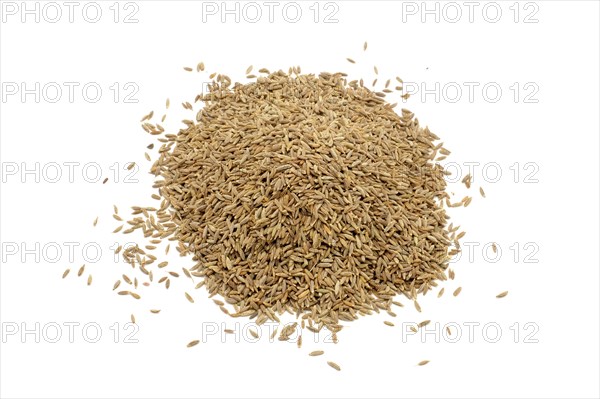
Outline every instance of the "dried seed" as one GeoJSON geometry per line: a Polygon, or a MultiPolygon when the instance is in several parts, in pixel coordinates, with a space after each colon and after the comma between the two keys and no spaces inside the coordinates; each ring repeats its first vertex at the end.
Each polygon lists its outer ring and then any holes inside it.
{"type": "Polygon", "coordinates": [[[414,305],[416,310],[419,312],[421,312],[422,311],[420,306],[418,302],[416,301],[414,301],[414,305]]]}
{"type": "Polygon", "coordinates": [[[342,370],[341,369],[340,366],[335,363],[331,361],[328,361],[327,364],[331,367],[338,371],[342,370]]]}
{"type": "Polygon", "coordinates": [[[502,298],[506,296],[507,296],[508,292],[509,291],[505,291],[503,292],[502,292],[495,297],[500,298],[502,298]]]}
{"type": "Polygon", "coordinates": [[[190,303],[194,303],[194,300],[186,291],[185,296],[190,303]]]}
{"type": "Polygon", "coordinates": [[[198,345],[200,341],[198,340],[194,340],[190,342],[187,345],[188,348],[194,347],[194,346],[198,345]]]}
{"type": "Polygon", "coordinates": [[[458,287],[453,293],[453,297],[454,295],[455,297],[459,295],[462,289],[462,287],[458,287]]]}
{"type": "Polygon", "coordinates": [[[309,353],[309,356],[320,356],[324,354],[325,352],[322,350],[315,350],[317,351],[313,351],[309,353]]]}
{"type": "Polygon", "coordinates": [[[69,274],[70,270],[68,267],[63,273],[62,278],[64,279],[69,274]]]}
{"type": "Polygon", "coordinates": [[[424,361],[420,361],[418,364],[418,366],[422,366],[425,365],[429,363],[429,360],[422,360],[424,361]]]}

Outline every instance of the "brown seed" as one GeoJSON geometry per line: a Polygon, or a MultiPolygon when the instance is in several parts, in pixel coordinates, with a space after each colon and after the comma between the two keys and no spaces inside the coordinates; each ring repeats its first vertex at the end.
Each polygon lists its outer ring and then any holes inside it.
{"type": "Polygon", "coordinates": [[[107,183],[109,179],[107,178],[106,177],[103,181],[103,184],[106,184],[107,183]]]}
{"type": "Polygon", "coordinates": [[[70,270],[68,267],[63,273],[62,278],[64,279],[69,274],[70,270]]]}
{"type": "Polygon", "coordinates": [[[158,309],[151,309],[150,312],[154,314],[156,314],[160,313],[160,310],[158,309]]]}
{"type": "Polygon", "coordinates": [[[309,356],[320,356],[324,354],[325,352],[322,350],[316,350],[311,352],[310,351],[309,356]]]}
{"type": "Polygon", "coordinates": [[[484,191],[482,187],[480,187],[479,190],[482,197],[485,198],[486,196],[484,191]]]}
{"type": "Polygon", "coordinates": [[[191,295],[186,292],[185,295],[185,296],[190,303],[194,303],[194,299],[191,296],[191,295]]]}
{"type": "Polygon", "coordinates": [[[367,46],[368,46],[367,42],[365,40],[363,47],[363,51],[366,51],[367,50],[367,46]]]}
{"type": "Polygon", "coordinates": [[[194,346],[198,345],[200,341],[198,340],[194,340],[190,342],[187,345],[188,348],[194,347],[194,346]]]}
{"type": "Polygon", "coordinates": [[[341,369],[340,366],[335,363],[331,361],[328,361],[327,364],[331,367],[338,371],[342,370],[341,369]]]}
{"type": "Polygon", "coordinates": [[[418,302],[416,301],[414,301],[414,305],[416,310],[419,312],[421,312],[422,311],[420,306],[418,302]]]}
{"type": "Polygon", "coordinates": [[[77,274],[79,278],[84,272],[85,268],[85,264],[83,265],[82,265],[78,271],[78,273],[77,274]]]}
{"type": "Polygon", "coordinates": [[[458,287],[453,293],[453,297],[454,295],[455,297],[459,295],[462,289],[462,287],[458,287]]]}
{"type": "Polygon", "coordinates": [[[438,295],[438,298],[442,297],[442,296],[444,293],[444,288],[441,288],[440,291],[439,290],[437,297],[438,295]]]}
{"type": "Polygon", "coordinates": [[[113,291],[117,289],[120,285],[121,281],[119,280],[118,280],[114,283],[113,287],[113,291]]]}
{"type": "Polygon", "coordinates": [[[136,162],[132,162],[128,164],[127,169],[127,170],[131,170],[133,167],[134,169],[135,163],[136,162]]]}
{"type": "Polygon", "coordinates": [[[494,253],[497,253],[497,247],[495,243],[492,243],[492,249],[494,253]]]}
{"type": "Polygon", "coordinates": [[[89,275],[87,280],[87,284],[89,287],[92,283],[92,275],[89,275]]]}
{"type": "Polygon", "coordinates": [[[355,62],[353,59],[349,58],[347,58],[348,62],[349,62],[354,64],[355,62]]]}
{"type": "Polygon", "coordinates": [[[419,362],[418,365],[418,366],[422,366],[428,364],[429,362],[429,360],[423,360],[419,362]]]}
{"type": "Polygon", "coordinates": [[[506,296],[507,296],[508,292],[509,291],[505,291],[503,292],[502,292],[495,297],[500,298],[502,298],[506,296]]]}
{"type": "Polygon", "coordinates": [[[136,322],[136,320],[134,314],[131,314],[130,318],[132,323],[135,324],[136,322]]]}
{"type": "Polygon", "coordinates": [[[384,324],[388,326],[393,327],[394,325],[392,322],[388,321],[384,321],[384,324]]]}
{"type": "Polygon", "coordinates": [[[94,228],[96,226],[98,221],[98,217],[96,217],[93,223],[94,228]]]}
{"type": "Polygon", "coordinates": [[[194,70],[190,67],[184,67],[183,69],[186,71],[190,72],[194,70]]]}

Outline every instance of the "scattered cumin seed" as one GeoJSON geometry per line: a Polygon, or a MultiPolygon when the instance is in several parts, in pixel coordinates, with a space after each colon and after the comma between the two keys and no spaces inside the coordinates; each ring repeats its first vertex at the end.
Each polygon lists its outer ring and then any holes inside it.
{"type": "Polygon", "coordinates": [[[428,364],[429,362],[429,360],[423,360],[419,362],[418,365],[418,366],[422,366],[428,364]]]}
{"type": "Polygon", "coordinates": [[[353,59],[349,58],[347,58],[347,61],[354,64],[355,62],[353,59]]]}
{"type": "Polygon", "coordinates": [[[495,297],[497,298],[502,298],[507,296],[508,292],[509,291],[506,291],[502,292],[495,297]]]}
{"type": "Polygon", "coordinates": [[[322,350],[316,350],[311,352],[310,351],[309,356],[320,356],[324,354],[325,352],[322,350]]]}
{"type": "Polygon", "coordinates": [[[453,293],[453,297],[454,295],[455,297],[459,295],[462,289],[462,287],[458,287],[453,293]]]}
{"type": "Polygon", "coordinates": [[[63,273],[62,277],[63,279],[66,278],[70,271],[70,270],[68,267],[63,273]]]}
{"type": "Polygon", "coordinates": [[[416,301],[414,301],[414,305],[416,310],[419,312],[421,312],[422,311],[420,306],[418,302],[416,301]]]}
{"type": "Polygon", "coordinates": [[[190,342],[187,345],[188,348],[194,347],[194,346],[198,345],[200,341],[198,340],[194,340],[190,342]]]}
{"type": "Polygon", "coordinates": [[[341,369],[339,365],[334,362],[330,361],[328,361],[327,364],[331,367],[338,371],[342,370],[341,369]]]}
{"type": "Polygon", "coordinates": [[[185,295],[185,296],[190,303],[194,303],[194,300],[191,295],[186,292],[185,295]]]}

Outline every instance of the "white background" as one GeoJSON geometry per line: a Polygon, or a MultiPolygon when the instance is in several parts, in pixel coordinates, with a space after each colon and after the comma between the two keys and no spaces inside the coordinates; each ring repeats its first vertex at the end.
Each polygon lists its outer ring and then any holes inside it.
{"type": "MultiPolygon", "coordinates": [[[[465,3],[438,3],[439,22],[433,13],[421,21],[423,3],[340,1],[320,5],[316,24],[313,2],[299,2],[303,14],[296,24],[285,20],[279,4],[270,23],[264,3],[262,19],[255,23],[203,13],[202,2],[135,1],[131,7],[121,3],[117,24],[111,2],[99,2],[103,14],[96,24],[83,19],[81,1],[69,23],[68,8],[59,1],[63,19],[51,24],[55,11],[38,2],[40,21],[3,5],[0,45],[2,190],[0,219],[2,232],[0,395],[4,397],[172,397],[599,397],[598,136],[599,6],[597,2],[478,3],[471,23],[465,3]],[[164,114],[166,97],[172,101],[164,127],[171,133],[183,126],[178,121],[195,116],[180,105],[198,95],[208,75],[182,70],[204,60],[208,73],[219,71],[243,82],[246,67],[277,69],[299,64],[304,72],[345,71],[353,78],[374,79],[373,65],[378,65],[380,81],[400,75],[409,86],[434,90],[423,98],[420,91],[399,107],[409,108],[446,143],[463,176],[469,162],[476,162],[474,189],[451,183],[458,199],[467,194],[475,197],[470,207],[451,211],[453,221],[468,231],[464,240],[478,246],[452,265],[458,277],[443,284],[447,293],[439,300],[432,293],[421,300],[421,315],[407,301],[394,320],[385,313],[350,323],[339,335],[339,344],[327,343],[324,333],[316,344],[306,330],[303,347],[264,338],[254,344],[227,334],[223,343],[221,322],[239,332],[247,321],[229,318],[186,278],[175,279],[169,291],[158,285],[140,288],[141,301],[115,295],[111,286],[121,273],[141,277],[121,262],[115,263],[110,247],[141,235],[122,236],[110,233],[119,223],[111,217],[113,203],[125,218],[131,205],[154,206],[148,166],[143,154],[152,138],[139,127],[140,118],[153,109],[155,122],[164,114]],[[432,327],[457,322],[463,334],[458,342],[404,334],[410,323],[430,319],[432,327]],[[137,343],[125,343],[125,326],[133,312],[138,320],[137,343]],[[90,82],[102,87],[101,99],[94,103],[82,96],[81,87],[90,82]],[[483,256],[482,246],[496,241],[503,253],[495,264],[483,256]],[[85,323],[97,323],[103,334],[96,344],[81,332],[85,323]],[[99,245],[103,255],[91,263],[84,260],[83,245],[99,245]],[[93,182],[94,168],[83,174],[83,166],[96,162],[109,183],[93,182]],[[132,177],[139,182],[125,182],[124,165],[132,160],[141,166],[132,177]],[[40,96],[12,94],[14,87],[33,89],[40,83],[40,96]],[[503,89],[497,101],[481,92],[485,84],[503,89]],[[52,82],[64,86],[61,99],[53,100],[52,82]],[[65,323],[80,322],[70,343],[65,323]],[[134,104],[124,101],[130,87],[138,87],[134,104]],[[202,337],[202,330],[217,325],[220,334],[202,337]],[[71,103],[65,81],[78,83],[71,103]],[[341,364],[341,373],[327,367],[327,359],[341,364]],[[123,23],[125,16],[134,11],[138,23],[123,23]],[[454,103],[455,92],[444,91],[462,86],[462,97],[454,103]],[[206,341],[189,350],[185,345],[194,338],[206,341]],[[458,22],[450,23],[457,5],[463,16],[458,22]],[[50,343],[58,325],[63,335],[57,343],[50,343]],[[323,357],[308,357],[308,351],[325,349],[323,357]],[[197,302],[188,304],[182,292],[191,292],[197,302]],[[85,276],[77,278],[75,271],[86,262],[85,276]],[[324,23],[325,16],[334,11],[337,22],[324,23]],[[466,323],[478,323],[470,340],[466,323]],[[72,180],[65,162],[76,162],[72,180]],[[23,327],[34,331],[38,322],[40,334],[23,334],[23,327]],[[496,7],[503,11],[498,22],[492,24],[496,7]],[[460,285],[464,288],[458,298],[449,294],[460,285]],[[84,283],[89,272],[95,278],[90,288],[84,283]],[[471,102],[466,84],[476,84],[471,102]],[[476,192],[480,185],[487,191],[486,200],[476,192]],[[494,297],[504,289],[510,294],[502,300],[494,297]],[[67,266],[72,272],[64,281],[60,277],[67,266]],[[72,260],[66,243],[76,245],[72,260]],[[383,320],[392,320],[397,327],[385,327],[383,320]],[[58,163],[62,175],[53,183],[58,163]],[[415,366],[423,359],[431,360],[425,367],[415,366]],[[503,173],[495,183],[493,170],[503,173]],[[498,327],[502,336],[493,344],[498,327]]],[[[174,271],[193,265],[190,259],[177,257],[173,248],[168,258],[174,271]]]]}

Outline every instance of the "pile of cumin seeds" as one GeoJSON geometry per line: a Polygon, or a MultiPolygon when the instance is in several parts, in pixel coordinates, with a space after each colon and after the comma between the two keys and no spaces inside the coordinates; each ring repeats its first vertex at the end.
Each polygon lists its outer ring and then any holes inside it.
{"type": "MultiPolygon", "coordinates": [[[[365,87],[346,81],[344,73],[299,74],[299,69],[290,75],[280,70],[246,84],[234,83],[225,75],[216,75],[207,93],[197,97],[205,107],[176,134],[165,134],[158,158],[151,168],[161,202],[160,209],[135,207],[131,230],[142,229],[144,236],[177,241],[180,255],[191,255],[194,263],[188,273],[201,278],[210,295],[220,294],[236,311],[230,315],[254,318],[259,325],[287,311],[299,315],[318,326],[340,331],[339,321],[351,321],[380,309],[389,310],[395,296],[402,294],[413,300],[446,279],[450,248],[455,245],[448,229],[444,203],[448,198],[443,168],[434,161],[442,144],[434,144],[439,138],[421,125],[409,110],[394,111],[394,107],[365,87]]],[[[156,257],[147,258],[143,249],[134,247],[124,254],[133,265],[137,261],[145,273],[156,257]]]]}

